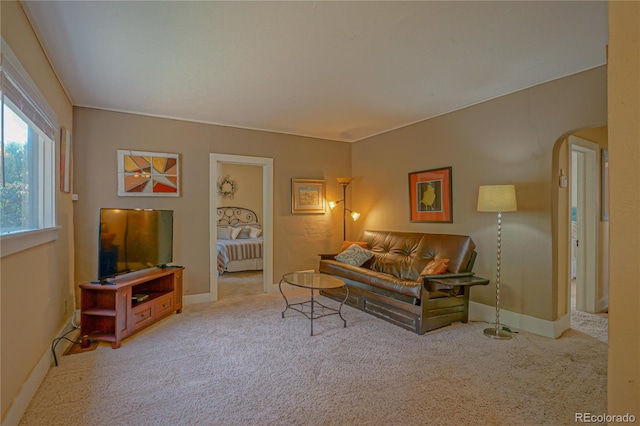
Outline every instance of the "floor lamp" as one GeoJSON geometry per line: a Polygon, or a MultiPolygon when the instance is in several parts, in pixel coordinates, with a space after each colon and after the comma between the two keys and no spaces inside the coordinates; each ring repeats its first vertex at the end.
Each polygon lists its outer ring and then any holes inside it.
{"type": "Polygon", "coordinates": [[[346,207],[346,189],[353,179],[354,178],[335,178],[342,187],[343,191],[343,196],[342,200],[334,201],[329,201],[329,206],[332,210],[338,203],[343,202],[343,240],[347,241],[346,240],[346,214],[348,210],[353,220],[353,221],[357,221],[361,214],[346,207]]]}
{"type": "Polygon", "coordinates": [[[494,327],[485,329],[484,333],[487,337],[504,340],[511,338],[511,333],[503,329],[500,329],[500,309],[499,305],[500,297],[501,250],[501,232],[502,212],[508,212],[517,211],[517,205],[515,187],[514,185],[488,185],[479,187],[477,211],[482,212],[497,212],[498,221],[497,232],[497,254],[496,277],[496,319],[494,327]]]}

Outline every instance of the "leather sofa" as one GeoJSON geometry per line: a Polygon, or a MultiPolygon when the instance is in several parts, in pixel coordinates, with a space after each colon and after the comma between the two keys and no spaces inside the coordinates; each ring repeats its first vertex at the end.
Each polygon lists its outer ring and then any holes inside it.
{"type": "MultiPolygon", "coordinates": [[[[475,245],[470,237],[459,235],[379,231],[365,231],[359,241],[367,243],[367,248],[373,253],[373,257],[360,266],[355,266],[335,260],[336,254],[320,254],[319,272],[334,275],[345,281],[349,294],[345,303],[419,334],[459,321],[468,322],[469,293],[472,285],[487,285],[489,280],[473,276],[472,268],[476,257],[475,245]],[[420,275],[426,265],[433,259],[450,259],[446,273],[435,275],[420,275]]],[[[345,299],[347,289],[343,288],[323,290],[322,295],[341,301],[345,299]]]]}

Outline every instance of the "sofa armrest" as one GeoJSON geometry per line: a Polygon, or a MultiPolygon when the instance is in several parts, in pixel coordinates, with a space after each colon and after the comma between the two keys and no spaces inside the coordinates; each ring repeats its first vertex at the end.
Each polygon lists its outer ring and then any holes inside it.
{"type": "Polygon", "coordinates": [[[422,278],[423,283],[425,283],[430,280],[434,279],[457,278],[473,276],[475,274],[472,272],[463,272],[461,273],[448,273],[444,274],[426,275],[421,275],[420,278],[422,278]]]}
{"type": "Polygon", "coordinates": [[[319,254],[321,260],[335,260],[335,256],[338,254],[319,254]]]}
{"type": "Polygon", "coordinates": [[[460,273],[451,273],[428,275],[421,275],[422,281],[423,289],[429,292],[444,291],[449,291],[453,289],[453,286],[444,284],[438,281],[443,280],[460,278],[471,277],[475,276],[473,272],[464,272],[460,273]]]}
{"type": "Polygon", "coordinates": [[[465,274],[450,274],[450,276],[443,276],[436,278],[432,276],[424,281],[424,289],[430,292],[453,290],[454,288],[467,287],[471,287],[475,285],[485,285],[489,284],[490,280],[476,276],[471,273],[467,273],[465,274]]]}

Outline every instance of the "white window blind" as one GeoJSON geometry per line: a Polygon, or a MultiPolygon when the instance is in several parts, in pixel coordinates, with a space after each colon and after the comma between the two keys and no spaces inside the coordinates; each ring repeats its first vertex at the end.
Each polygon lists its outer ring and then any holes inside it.
{"type": "Polygon", "coordinates": [[[58,238],[55,223],[55,144],[58,126],[56,114],[4,40],[2,39],[0,58],[0,114],[2,119],[0,149],[1,172],[0,199],[0,241],[2,246],[0,252],[2,257],[58,238]]]}
{"type": "Polygon", "coordinates": [[[2,79],[1,86],[2,96],[9,98],[14,105],[23,112],[28,119],[46,135],[52,140],[56,140],[57,124],[57,118],[55,113],[46,101],[10,49],[3,39],[2,42],[2,52],[0,60],[1,78],[2,79]]]}

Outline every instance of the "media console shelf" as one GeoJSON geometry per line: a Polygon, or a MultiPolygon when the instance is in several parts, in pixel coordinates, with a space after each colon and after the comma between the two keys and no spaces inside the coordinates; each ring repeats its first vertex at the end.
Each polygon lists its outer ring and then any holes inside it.
{"type": "Polygon", "coordinates": [[[110,342],[114,349],[119,348],[123,339],[169,315],[174,312],[178,313],[182,312],[182,281],[183,267],[170,267],[168,268],[150,268],[145,270],[123,275],[112,280],[113,284],[104,284],[86,283],[79,286],[81,290],[81,334],[84,345],[86,339],[110,342]],[[143,295],[141,303],[135,301],[133,295],[143,295]]]}

